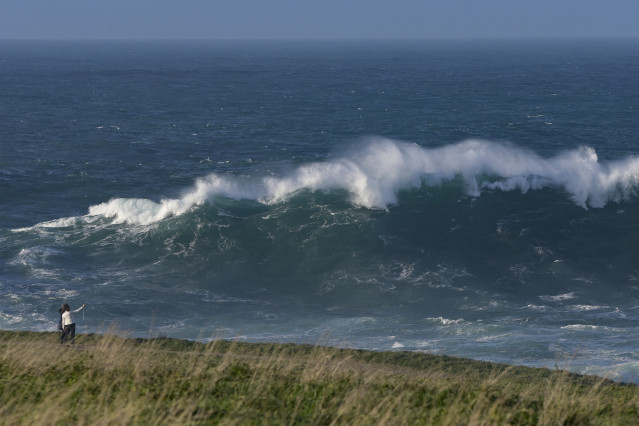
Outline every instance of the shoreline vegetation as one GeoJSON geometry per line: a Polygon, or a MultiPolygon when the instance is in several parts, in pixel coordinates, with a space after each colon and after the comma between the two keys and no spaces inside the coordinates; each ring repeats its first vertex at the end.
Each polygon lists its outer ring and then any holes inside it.
{"type": "Polygon", "coordinates": [[[208,343],[166,338],[125,338],[112,333],[77,335],[74,347],[59,345],[59,332],[0,331],[0,424],[240,424],[472,424],[481,425],[514,424],[519,425],[554,424],[635,424],[639,414],[639,387],[633,384],[619,383],[596,376],[585,376],[558,370],[513,366],[453,357],[404,351],[382,352],[293,344],[253,343],[219,340],[208,343]]]}

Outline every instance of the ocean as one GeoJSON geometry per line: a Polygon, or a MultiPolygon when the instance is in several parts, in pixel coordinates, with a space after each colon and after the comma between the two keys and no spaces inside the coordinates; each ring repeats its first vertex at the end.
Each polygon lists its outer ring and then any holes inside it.
{"type": "Polygon", "coordinates": [[[88,307],[73,316],[79,333],[115,332],[139,337],[164,336],[205,341],[213,339],[305,343],[378,350],[411,350],[513,364],[557,368],[639,383],[639,41],[635,39],[541,40],[300,41],[0,41],[0,329],[56,331],[60,303],[88,307]]]}

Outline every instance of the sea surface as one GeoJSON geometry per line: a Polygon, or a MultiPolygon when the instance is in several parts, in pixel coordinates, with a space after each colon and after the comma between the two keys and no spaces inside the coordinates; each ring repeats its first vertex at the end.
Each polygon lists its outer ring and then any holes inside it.
{"type": "Polygon", "coordinates": [[[79,333],[115,331],[132,336],[165,336],[205,341],[219,338],[249,341],[298,342],[380,350],[412,350],[513,364],[559,368],[639,383],[639,39],[580,40],[335,41],[327,42],[277,41],[0,41],[0,329],[54,331],[61,302],[88,308],[73,315],[79,333]]]}

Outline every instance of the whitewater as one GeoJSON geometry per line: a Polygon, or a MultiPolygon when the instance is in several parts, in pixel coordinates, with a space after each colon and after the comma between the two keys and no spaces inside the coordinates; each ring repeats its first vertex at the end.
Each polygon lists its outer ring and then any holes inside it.
{"type": "MultiPolygon", "coordinates": [[[[384,209],[397,203],[397,191],[426,186],[436,186],[461,178],[469,196],[480,197],[482,190],[520,191],[523,195],[528,191],[551,187],[563,190],[577,206],[601,208],[610,202],[618,202],[636,195],[639,172],[639,158],[635,157],[600,164],[594,148],[584,147],[560,153],[552,158],[542,158],[533,152],[509,144],[472,140],[438,148],[426,148],[413,144],[378,138],[357,147],[333,160],[303,165],[286,175],[279,177],[253,177],[249,179],[212,173],[196,181],[194,186],[178,199],[163,199],[158,203],[148,199],[115,199],[89,207],[89,213],[81,219],[91,221],[95,215],[111,219],[113,223],[147,225],[172,216],[179,216],[204,203],[214,203],[216,196],[239,200],[250,200],[268,204],[284,202],[296,192],[305,189],[315,191],[346,190],[353,204],[361,207],[384,209]]],[[[66,226],[75,218],[62,218],[39,226],[66,226]]]]}

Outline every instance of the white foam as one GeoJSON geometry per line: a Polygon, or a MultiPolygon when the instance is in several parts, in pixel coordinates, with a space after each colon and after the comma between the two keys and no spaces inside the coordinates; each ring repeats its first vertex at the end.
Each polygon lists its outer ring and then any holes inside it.
{"type": "Polygon", "coordinates": [[[593,311],[598,310],[609,309],[609,306],[589,305],[583,304],[579,304],[577,305],[573,305],[568,307],[569,309],[582,312],[585,311],[593,311]]]}
{"type": "Polygon", "coordinates": [[[31,231],[37,228],[61,228],[74,226],[77,222],[79,218],[73,217],[69,217],[65,218],[62,218],[44,222],[40,223],[33,227],[17,228],[12,230],[12,232],[22,232],[31,231]]]}
{"type": "Polygon", "coordinates": [[[530,309],[536,311],[544,311],[548,308],[545,306],[541,305],[527,304],[525,308],[528,309],[530,309]]]}
{"type": "MultiPolygon", "coordinates": [[[[548,187],[563,188],[575,204],[584,207],[602,207],[610,201],[618,202],[635,194],[639,180],[639,158],[633,157],[617,161],[601,163],[593,148],[585,147],[563,152],[553,157],[543,158],[530,151],[510,144],[471,140],[436,148],[426,148],[418,145],[381,138],[373,138],[353,149],[328,161],[304,164],[282,176],[256,176],[245,178],[214,173],[200,179],[180,198],[162,200],[158,203],[148,199],[115,199],[89,208],[89,217],[97,215],[111,219],[114,223],[148,224],[173,216],[184,214],[195,206],[214,201],[217,196],[238,200],[246,199],[268,204],[280,203],[301,189],[320,190],[342,189],[349,193],[353,204],[364,207],[384,209],[396,203],[398,191],[424,185],[436,186],[456,178],[463,179],[468,194],[477,197],[485,190],[519,191],[523,193],[548,187]]],[[[41,226],[69,226],[73,224],[73,218],[64,218],[41,226]]]]}
{"type": "Polygon", "coordinates": [[[36,246],[31,248],[21,249],[20,252],[9,261],[9,264],[27,266],[47,264],[49,257],[63,254],[63,252],[59,250],[44,246],[36,246]]]}
{"type": "Polygon", "coordinates": [[[23,321],[23,317],[16,315],[12,315],[7,313],[1,312],[0,313],[0,322],[4,327],[8,324],[15,324],[19,323],[23,321]]]}
{"type": "Polygon", "coordinates": [[[583,330],[591,329],[593,330],[601,327],[599,326],[590,325],[584,324],[569,324],[571,325],[562,326],[561,329],[583,330]]]}
{"type": "Polygon", "coordinates": [[[570,324],[559,328],[566,330],[589,331],[601,331],[619,333],[626,333],[629,331],[623,328],[617,327],[612,327],[596,325],[586,324],[570,324]]]}
{"type": "Polygon", "coordinates": [[[455,319],[457,320],[448,319],[444,318],[440,316],[441,317],[431,317],[427,318],[427,320],[435,322],[442,325],[453,325],[457,324],[464,323],[464,319],[455,319]]]}
{"type": "Polygon", "coordinates": [[[539,298],[546,301],[550,301],[555,302],[567,300],[572,299],[576,297],[574,293],[575,292],[568,292],[570,293],[566,293],[557,295],[545,295],[539,296],[539,298]]]}

